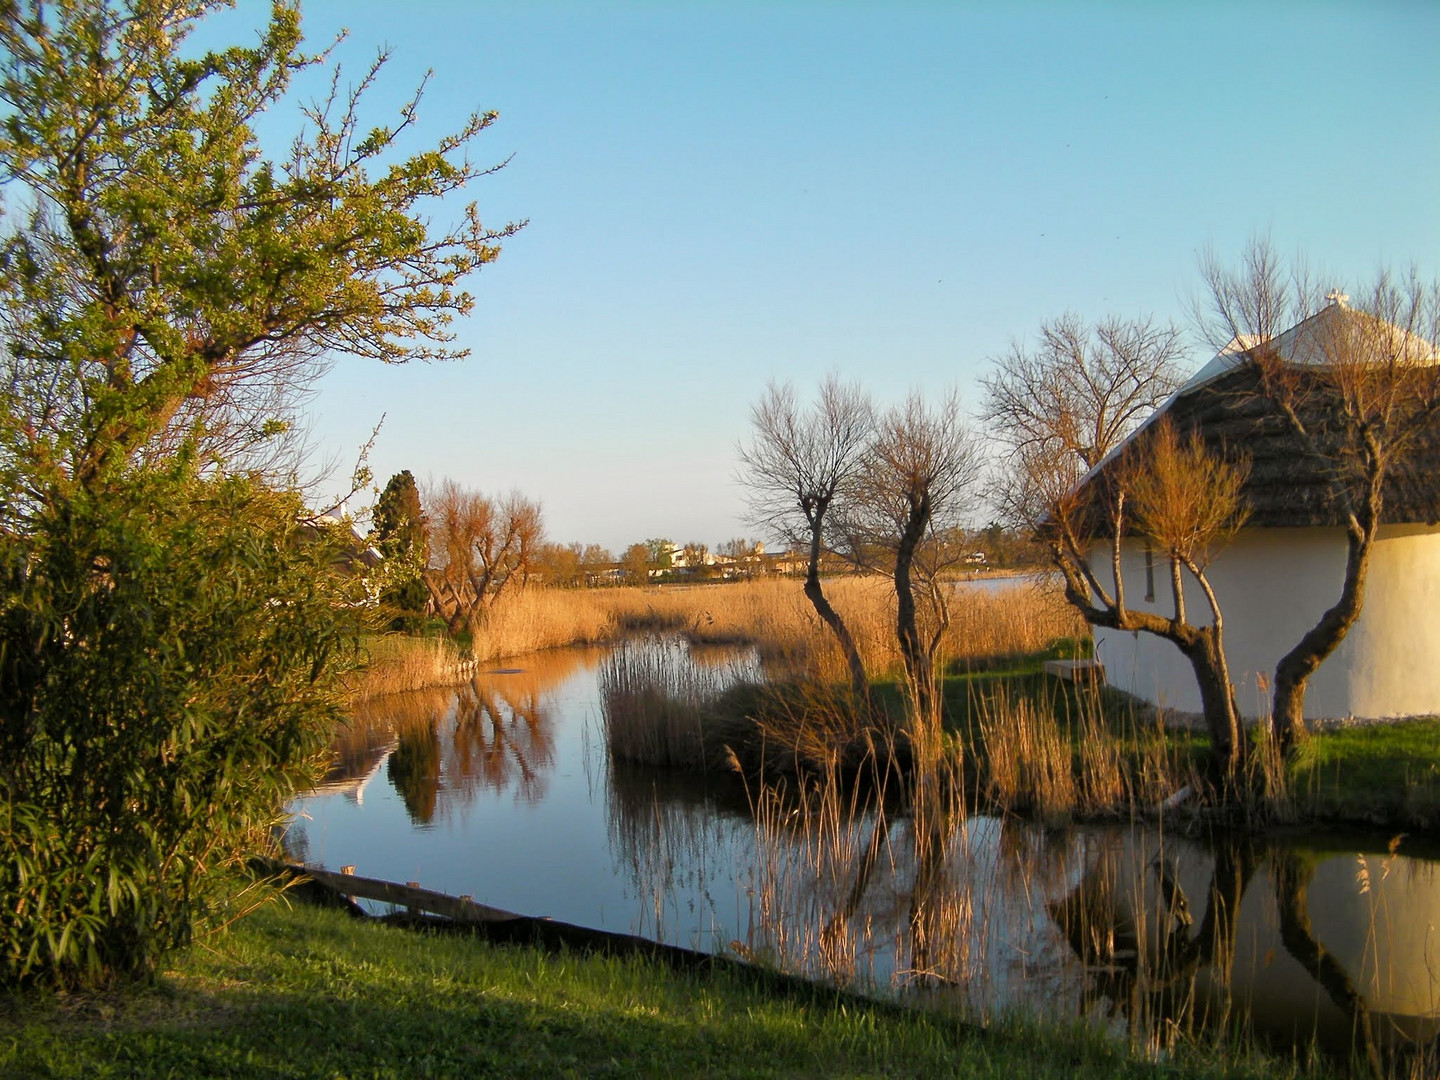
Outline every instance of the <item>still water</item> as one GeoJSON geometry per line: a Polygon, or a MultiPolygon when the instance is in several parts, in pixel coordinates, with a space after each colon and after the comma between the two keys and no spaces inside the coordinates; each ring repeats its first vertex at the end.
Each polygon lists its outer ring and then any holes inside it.
{"type": "MultiPolygon", "coordinates": [[[[804,812],[726,775],[677,774],[611,765],[604,744],[599,692],[605,650],[564,650],[532,657],[454,687],[365,702],[335,744],[335,766],[316,792],[298,801],[288,841],[294,855],[312,864],[462,894],[494,907],[761,960],[811,975],[988,1017],[1014,1010],[1089,1020],[1155,1044],[1218,1023],[1284,1044],[1317,1042],[1339,1054],[1434,1042],[1440,1027],[1440,861],[1417,841],[1370,835],[1297,838],[1284,842],[1174,836],[1161,825],[1045,830],[1011,819],[977,816],[948,823],[941,846],[918,845],[904,819],[876,827],[873,817],[836,802],[804,812]]],[[[719,680],[756,674],[752,656],[657,641],[675,663],[698,664],[719,680]]]]}

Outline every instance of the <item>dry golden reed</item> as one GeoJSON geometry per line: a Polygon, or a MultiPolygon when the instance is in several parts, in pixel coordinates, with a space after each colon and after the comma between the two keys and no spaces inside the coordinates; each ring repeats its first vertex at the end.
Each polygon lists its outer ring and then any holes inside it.
{"type": "MultiPolygon", "coordinates": [[[[480,663],[567,646],[613,642],[635,628],[678,632],[694,643],[752,643],[770,663],[826,681],[844,681],[846,668],[839,650],[804,595],[802,582],[793,578],[766,578],[753,581],[704,586],[675,585],[572,590],[531,587],[502,597],[473,637],[473,659],[480,663]]],[[[1065,636],[1082,637],[1085,626],[1053,584],[1020,583],[996,593],[958,583],[952,588],[951,621],[940,652],[962,663],[1036,651],[1065,636]]],[[[892,581],[879,576],[843,576],[825,581],[827,596],[849,625],[872,678],[897,673],[902,667],[895,632],[895,602],[892,581]]],[[[467,672],[455,647],[439,640],[387,636],[371,641],[371,662],[354,683],[353,694],[363,696],[455,681],[467,672]]]]}
{"type": "Polygon", "coordinates": [[[1051,708],[1030,699],[1002,693],[982,703],[979,724],[988,762],[988,797],[997,804],[1010,809],[1031,811],[1047,819],[1068,818],[1078,801],[1071,750],[1051,708]]]}
{"type": "Polygon", "coordinates": [[[362,699],[433,686],[453,684],[463,678],[466,671],[456,645],[448,639],[428,637],[424,638],[398,634],[386,634],[366,638],[363,644],[364,659],[361,667],[351,675],[347,689],[352,699],[362,699]]]}
{"type": "Polygon", "coordinates": [[[714,752],[716,732],[706,729],[718,723],[712,707],[728,682],[723,671],[688,663],[688,655],[683,649],[644,646],[619,648],[600,665],[600,688],[602,717],[607,747],[615,758],[654,766],[703,768],[714,752]]]}

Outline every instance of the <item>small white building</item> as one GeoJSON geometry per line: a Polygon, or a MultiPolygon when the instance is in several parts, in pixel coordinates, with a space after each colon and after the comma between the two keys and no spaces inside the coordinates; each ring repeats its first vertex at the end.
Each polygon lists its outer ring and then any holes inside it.
{"type": "MultiPolygon", "coordinates": [[[[1244,492],[1250,508],[1248,525],[1214,557],[1208,573],[1224,617],[1226,654],[1241,713],[1254,719],[1268,710],[1270,684],[1276,664],[1340,597],[1348,549],[1330,475],[1298,449],[1280,424],[1264,421],[1243,381],[1254,376],[1245,351],[1255,343],[1238,342],[1206,365],[1141,427],[1168,413],[1182,430],[1198,428],[1210,446],[1250,459],[1250,473],[1244,492]]],[[[1305,703],[1306,719],[1379,718],[1440,714],[1440,434],[1431,430],[1421,439],[1415,455],[1387,476],[1382,528],[1372,552],[1362,613],[1341,644],[1310,678],[1305,703]]],[[[1202,709],[1193,669],[1175,645],[1152,634],[1095,628],[1096,653],[1110,683],[1157,705],[1196,714],[1202,709]]],[[[1169,617],[1174,612],[1167,562],[1140,538],[1126,538],[1121,549],[1127,606],[1169,617]]],[[[1335,302],[1270,343],[1291,365],[1325,364],[1328,344],[1370,318],[1335,302]]],[[[1191,621],[1208,621],[1208,606],[1197,585],[1186,576],[1186,605],[1191,621]]],[[[1091,550],[1091,563],[1102,583],[1110,580],[1111,545],[1107,539],[1091,550]]],[[[1437,363],[1434,346],[1408,337],[1420,362],[1437,363]]],[[[1119,451],[1091,472],[1085,483],[1094,482],[1119,451]]]]}

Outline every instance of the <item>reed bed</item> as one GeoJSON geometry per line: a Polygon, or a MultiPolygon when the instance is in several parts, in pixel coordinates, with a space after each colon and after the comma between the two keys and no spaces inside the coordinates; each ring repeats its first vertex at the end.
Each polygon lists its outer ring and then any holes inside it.
{"type": "MultiPolygon", "coordinates": [[[[751,581],[711,585],[676,585],[590,589],[527,588],[502,596],[472,637],[469,657],[462,658],[458,647],[438,639],[386,635],[371,640],[369,662],[351,685],[356,698],[454,681],[466,672],[463,660],[481,663],[567,646],[609,643],[636,632],[673,632],[699,644],[750,644],[757,648],[772,671],[785,677],[803,673],[823,681],[844,681],[846,671],[843,657],[804,595],[802,582],[792,578],[764,578],[751,581]]],[[[993,658],[1035,652],[1061,637],[1084,637],[1085,628],[1053,583],[1020,583],[998,593],[956,582],[951,587],[951,622],[942,642],[942,654],[964,664],[985,663],[993,658]]],[[[845,575],[825,581],[826,595],[848,623],[872,678],[892,676],[902,669],[895,633],[895,605],[892,582],[880,576],[845,575]]]]}
{"type": "Polygon", "coordinates": [[[1053,825],[1079,814],[1091,818],[1138,812],[1151,813],[1182,789],[1199,790],[1200,781],[1189,749],[1172,738],[1152,711],[1137,710],[1092,682],[1066,692],[1050,679],[1009,686],[1000,682],[992,692],[978,694],[975,737],[985,799],[993,806],[1006,811],[1021,812],[1053,825]]]}
{"type": "Polygon", "coordinates": [[[446,637],[419,637],[401,634],[387,634],[368,637],[362,642],[363,662],[349,677],[346,687],[347,695],[355,701],[411,690],[452,684],[464,677],[470,666],[464,663],[458,646],[446,637]]]}
{"type": "Polygon", "coordinates": [[[1053,712],[1039,701],[1002,692],[982,706],[979,725],[987,760],[986,795],[996,804],[1007,809],[1037,813],[1047,820],[1069,818],[1078,800],[1078,787],[1072,765],[1071,746],[1053,712]]]}
{"type": "Polygon", "coordinates": [[[723,761],[725,745],[746,722],[727,721],[718,704],[735,679],[729,668],[691,663],[685,645],[651,642],[622,643],[602,664],[599,679],[604,734],[609,750],[615,759],[652,766],[703,769],[723,761]]]}

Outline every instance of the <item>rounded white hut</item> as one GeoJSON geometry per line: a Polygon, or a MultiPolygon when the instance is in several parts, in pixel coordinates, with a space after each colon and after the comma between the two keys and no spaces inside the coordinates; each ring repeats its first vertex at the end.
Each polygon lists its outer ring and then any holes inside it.
{"type": "MultiPolygon", "coordinates": [[[[1243,493],[1249,517],[1230,543],[1212,553],[1207,573],[1223,613],[1226,655],[1241,712],[1252,719],[1267,711],[1272,674],[1282,656],[1297,645],[1340,598],[1349,554],[1347,527],[1364,492],[1344,458],[1355,438],[1326,396],[1352,391],[1334,372],[1335,357],[1358,341],[1385,338],[1392,358],[1431,371],[1438,358],[1433,345],[1337,302],[1267,343],[1236,342],[1203,368],[1124,444],[1085,478],[1079,492],[1113,483],[1127,452],[1144,456],[1144,433],[1158,417],[1168,414],[1182,431],[1198,431],[1211,451],[1249,467],[1243,493]],[[1308,427],[1303,436],[1256,386],[1263,370],[1255,358],[1261,348],[1275,370],[1294,380],[1289,399],[1298,403],[1308,427]]],[[[1380,530],[1370,552],[1360,618],[1310,679],[1304,705],[1307,719],[1390,718],[1440,713],[1440,559],[1440,403],[1406,401],[1400,407],[1415,430],[1385,476],[1380,530]]],[[[1160,706],[1190,714],[1202,710],[1194,670],[1174,644],[1152,634],[1095,628],[1096,654],[1111,684],[1160,706]]],[[[1126,606],[1170,618],[1175,608],[1168,562],[1140,536],[1125,536],[1121,545],[1121,571],[1126,606]]],[[[1099,527],[1089,561],[1099,581],[1112,580],[1112,543],[1099,527]]],[[[1208,604],[1187,573],[1183,593],[1191,622],[1208,622],[1208,604]]]]}

